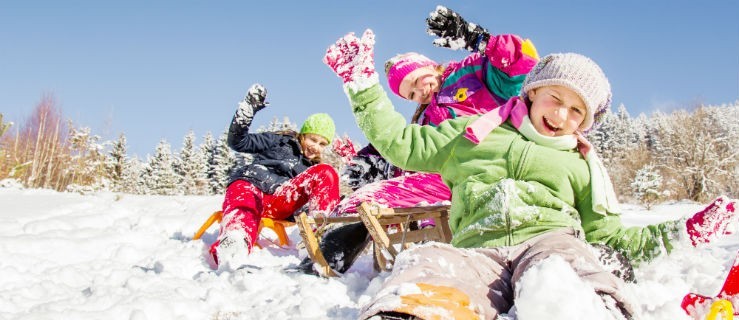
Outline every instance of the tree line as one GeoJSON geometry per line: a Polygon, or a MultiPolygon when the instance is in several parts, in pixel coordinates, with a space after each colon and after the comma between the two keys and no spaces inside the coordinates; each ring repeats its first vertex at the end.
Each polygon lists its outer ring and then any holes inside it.
{"type": "MultiPolygon", "coordinates": [[[[48,188],[60,191],[89,192],[104,190],[136,194],[171,195],[214,195],[223,193],[231,170],[252,160],[250,155],[234,153],[226,144],[226,129],[215,138],[210,132],[203,136],[198,146],[193,131],[186,133],[178,150],[174,151],[167,141],[161,140],[154,152],[145,159],[128,156],[126,137],[122,132],[114,141],[104,141],[85,127],[77,127],[70,121],[65,121],[52,95],[44,95],[30,116],[20,126],[4,121],[0,113],[0,180],[12,179],[29,188],[48,188]]],[[[659,201],[688,199],[696,201],[704,201],[722,194],[736,198],[739,193],[739,101],[718,106],[697,105],[689,109],[681,109],[668,113],[656,112],[649,116],[641,114],[633,119],[622,104],[615,112],[609,111],[603,115],[601,123],[586,135],[609,171],[617,193],[622,201],[639,202],[649,206],[659,201]]],[[[296,130],[297,126],[286,118],[281,121],[275,119],[268,125],[256,131],[269,131],[296,130]]],[[[327,148],[326,160],[340,170],[347,162],[327,148]]],[[[352,143],[349,137],[337,139],[337,143],[352,143]]]]}

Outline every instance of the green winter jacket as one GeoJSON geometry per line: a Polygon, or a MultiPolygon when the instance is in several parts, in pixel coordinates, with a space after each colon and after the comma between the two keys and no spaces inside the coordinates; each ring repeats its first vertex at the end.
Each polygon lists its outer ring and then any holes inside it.
{"type": "Polygon", "coordinates": [[[661,252],[669,250],[668,234],[675,231],[675,222],[643,227],[624,227],[618,215],[614,214],[605,216],[592,211],[589,170],[586,162],[576,150],[560,151],[530,142],[508,122],[495,129],[477,145],[464,138],[465,127],[480,116],[463,117],[442,122],[438,127],[407,125],[403,116],[395,111],[383,88],[378,84],[357,93],[348,92],[357,122],[369,140],[383,156],[402,169],[414,171],[438,172],[452,191],[452,201],[449,224],[453,234],[452,245],[459,247],[493,247],[515,245],[540,234],[560,228],[571,228],[584,235],[588,242],[606,244],[636,260],[648,259],[661,252]]]}

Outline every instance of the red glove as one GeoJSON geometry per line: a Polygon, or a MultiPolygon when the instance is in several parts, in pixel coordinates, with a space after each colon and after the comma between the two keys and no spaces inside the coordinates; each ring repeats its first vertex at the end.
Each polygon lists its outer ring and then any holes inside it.
{"type": "Polygon", "coordinates": [[[357,153],[356,149],[352,140],[346,135],[343,139],[339,138],[335,139],[333,145],[332,144],[333,151],[343,159],[344,163],[348,163],[357,153]]]}
{"type": "Polygon", "coordinates": [[[377,74],[375,70],[373,56],[373,48],[375,43],[373,30],[366,29],[361,39],[357,38],[352,32],[339,39],[327,49],[323,62],[327,65],[341,78],[344,83],[354,87],[354,89],[365,89],[379,82],[377,74]]]}
{"type": "Polygon", "coordinates": [[[686,226],[689,237],[694,247],[701,243],[708,243],[714,240],[719,236],[731,234],[731,230],[729,227],[737,224],[737,217],[735,214],[735,209],[737,205],[737,201],[721,195],[705,208],[701,211],[695,214],[686,221],[686,226]]]}

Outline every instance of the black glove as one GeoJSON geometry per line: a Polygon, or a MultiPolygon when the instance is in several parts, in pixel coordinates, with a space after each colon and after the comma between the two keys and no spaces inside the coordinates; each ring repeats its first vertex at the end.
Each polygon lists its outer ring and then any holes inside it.
{"type": "Polygon", "coordinates": [[[342,171],[342,178],[346,180],[349,187],[354,191],[365,185],[376,181],[385,180],[393,177],[395,167],[382,157],[370,155],[356,155],[342,171]]]}
{"type": "Polygon", "coordinates": [[[478,51],[483,52],[491,35],[487,30],[476,24],[467,22],[457,13],[443,6],[437,6],[436,10],[430,13],[426,20],[427,24],[427,32],[440,38],[433,41],[434,45],[441,47],[447,47],[455,50],[461,48],[465,49],[472,52],[478,51]]]}
{"type": "Polygon", "coordinates": [[[260,110],[266,107],[269,103],[265,101],[267,93],[266,89],[260,84],[256,83],[251,86],[247,92],[245,96],[244,101],[253,107],[255,112],[260,110]]]}

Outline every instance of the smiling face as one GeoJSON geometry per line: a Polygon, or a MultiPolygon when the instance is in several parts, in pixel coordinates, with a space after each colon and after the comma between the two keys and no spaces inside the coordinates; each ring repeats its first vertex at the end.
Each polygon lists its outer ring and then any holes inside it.
{"type": "Polygon", "coordinates": [[[312,161],[315,159],[319,158],[324,148],[329,144],[328,140],[324,137],[320,135],[311,133],[302,133],[299,139],[303,155],[307,158],[312,161]]]}
{"type": "Polygon", "coordinates": [[[561,136],[575,133],[580,127],[585,118],[587,110],[586,105],[582,98],[572,90],[562,86],[555,85],[541,87],[527,91],[528,96],[532,103],[529,114],[532,124],[539,133],[545,136],[561,136]]]}
{"type": "Polygon", "coordinates": [[[439,90],[440,84],[440,75],[433,66],[427,66],[425,67],[417,68],[405,76],[400,84],[398,91],[403,98],[422,104],[426,104],[430,103],[433,95],[439,90]]]}

